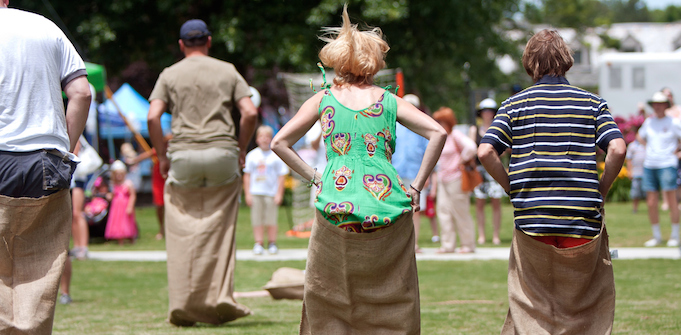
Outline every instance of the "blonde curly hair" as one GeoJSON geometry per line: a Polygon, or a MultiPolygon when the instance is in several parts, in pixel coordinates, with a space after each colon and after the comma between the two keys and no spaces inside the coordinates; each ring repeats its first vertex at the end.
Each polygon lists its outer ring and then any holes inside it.
{"type": "Polygon", "coordinates": [[[384,40],[381,29],[377,27],[364,31],[360,31],[357,24],[351,24],[347,9],[347,4],[345,4],[342,13],[343,23],[341,27],[326,27],[322,29],[323,35],[318,38],[327,43],[319,53],[319,58],[325,66],[333,68],[337,74],[333,83],[340,86],[345,84],[372,85],[374,75],[386,66],[385,61],[386,52],[390,49],[388,43],[384,40]]]}

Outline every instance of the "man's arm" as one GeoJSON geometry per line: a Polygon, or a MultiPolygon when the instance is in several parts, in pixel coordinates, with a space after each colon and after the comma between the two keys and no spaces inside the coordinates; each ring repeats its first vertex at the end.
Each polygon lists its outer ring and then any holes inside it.
{"type": "Polygon", "coordinates": [[[510,183],[508,174],[496,151],[492,145],[487,143],[481,143],[478,149],[478,156],[481,163],[489,174],[503,187],[507,194],[510,194],[510,183]]]}
{"type": "Polygon", "coordinates": [[[608,143],[607,154],[605,160],[605,166],[599,184],[599,190],[604,199],[605,198],[612,184],[617,177],[623,165],[626,155],[626,144],[623,138],[617,138],[612,140],[608,143]]]}
{"type": "Polygon", "coordinates": [[[66,111],[66,121],[67,131],[70,142],[69,152],[73,152],[81,134],[82,134],[87,120],[91,99],[91,94],[89,84],[86,76],[80,76],[67,83],[64,88],[64,92],[68,100],[66,111]]]}
{"type": "Polygon", "coordinates": [[[167,143],[164,139],[163,132],[161,125],[161,117],[166,110],[167,106],[167,103],[159,99],[155,99],[150,102],[150,106],[147,119],[148,125],[148,130],[151,141],[157,155],[160,172],[163,178],[167,178],[170,165],[169,161],[166,155],[167,149],[167,143]]]}
{"type": "Polygon", "coordinates": [[[245,171],[242,178],[243,180],[243,184],[244,196],[247,206],[250,207],[252,206],[252,199],[250,191],[250,173],[246,172],[245,171]]]}
{"type": "Polygon", "coordinates": [[[243,167],[245,163],[245,157],[248,145],[253,135],[257,120],[257,109],[250,98],[251,97],[243,97],[237,101],[237,106],[241,114],[239,139],[238,139],[240,151],[240,159],[239,157],[240,166],[243,167]]]}

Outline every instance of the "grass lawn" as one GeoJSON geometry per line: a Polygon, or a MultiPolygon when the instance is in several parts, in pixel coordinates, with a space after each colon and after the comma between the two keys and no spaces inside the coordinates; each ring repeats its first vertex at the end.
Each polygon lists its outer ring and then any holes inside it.
{"type": "MultiPolygon", "coordinates": [[[[301,310],[301,301],[283,300],[277,301],[267,298],[240,299],[240,302],[250,307],[256,314],[221,326],[200,324],[193,328],[176,328],[164,322],[167,311],[167,284],[165,262],[107,262],[86,261],[74,263],[74,276],[72,286],[73,303],[67,306],[57,305],[54,334],[296,334],[301,310]]],[[[422,261],[418,263],[421,300],[422,334],[497,334],[500,330],[507,312],[506,261],[470,261],[448,262],[422,261]]],[[[681,334],[681,273],[678,260],[614,260],[617,294],[614,334],[681,334]]],[[[235,285],[237,291],[259,290],[269,279],[274,270],[284,266],[304,268],[304,261],[278,262],[242,262],[237,263],[235,285]]]]}
{"type": "MultiPolygon", "coordinates": [[[[638,213],[632,213],[631,203],[606,203],[606,218],[611,247],[642,247],[644,242],[652,236],[648,219],[645,203],[641,203],[638,213]]],[[[154,207],[138,207],[136,211],[140,232],[140,237],[134,245],[119,246],[114,242],[104,242],[100,240],[94,240],[90,246],[90,250],[99,251],[108,250],[165,250],[165,245],[164,241],[155,240],[154,236],[158,233],[158,225],[154,207]]],[[[252,229],[250,223],[250,208],[243,206],[240,210],[237,227],[236,238],[238,249],[250,249],[253,245],[252,229]]],[[[285,236],[285,232],[291,228],[287,216],[287,209],[282,207],[279,211],[279,229],[278,244],[280,248],[306,248],[309,240],[285,236]]],[[[512,219],[513,213],[511,205],[505,202],[502,207],[501,247],[510,247],[513,225],[512,219]]],[[[422,247],[439,247],[439,244],[431,243],[431,227],[423,217],[418,244],[422,247]]],[[[662,234],[665,241],[670,233],[670,221],[668,212],[660,212],[662,234]]],[[[491,209],[487,206],[487,243],[484,247],[494,247],[491,243],[491,209]]],[[[471,212],[474,218],[474,208],[471,206],[471,212]]]]}
{"type": "MultiPolygon", "coordinates": [[[[75,261],[71,291],[74,302],[68,306],[57,305],[54,334],[296,334],[300,317],[301,301],[277,301],[267,298],[239,299],[254,311],[254,315],[220,326],[200,324],[192,328],[175,328],[165,322],[167,310],[167,283],[165,262],[117,262],[75,261]]],[[[448,262],[418,261],[423,334],[495,334],[499,332],[507,311],[506,261],[468,261],[448,262]]],[[[678,260],[613,260],[617,289],[617,305],[614,334],[681,334],[681,273],[678,260]]],[[[651,235],[644,204],[638,213],[632,214],[630,203],[609,203],[606,207],[611,247],[640,247],[651,235]]],[[[303,269],[306,264],[302,261],[276,262],[256,262],[242,261],[237,263],[235,285],[237,291],[260,290],[277,268],[286,266],[303,269]]],[[[92,243],[90,250],[161,250],[165,248],[164,242],[153,239],[158,230],[154,210],[151,206],[136,209],[140,228],[140,239],[133,245],[118,246],[114,243],[92,243]]],[[[237,229],[237,248],[250,249],[253,244],[248,207],[241,207],[237,229]]],[[[280,231],[278,243],[281,248],[306,248],[307,240],[284,236],[284,232],[289,229],[286,213],[282,207],[279,222],[280,231]]],[[[511,206],[506,203],[503,207],[502,247],[509,247],[513,228],[511,206]]],[[[421,247],[437,247],[430,240],[431,233],[429,225],[424,220],[419,240],[421,247]]],[[[663,212],[661,216],[663,236],[669,236],[669,215],[663,212]]]]}

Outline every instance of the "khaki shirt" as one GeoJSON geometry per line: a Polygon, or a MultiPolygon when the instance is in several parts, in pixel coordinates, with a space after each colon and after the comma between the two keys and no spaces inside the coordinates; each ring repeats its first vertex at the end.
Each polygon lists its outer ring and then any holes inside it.
{"type": "Polygon", "coordinates": [[[201,149],[211,147],[229,148],[238,146],[234,121],[231,116],[231,111],[237,101],[245,97],[250,97],[251,93],[247,83],[232,64],[207,56],[193,56],[182,60],[167,68],[161,73],[151,94],[148,101],[158,99],[167,103],[172,116],[171,126],[173,137],[169,143],[169,151],[201,149]]]}

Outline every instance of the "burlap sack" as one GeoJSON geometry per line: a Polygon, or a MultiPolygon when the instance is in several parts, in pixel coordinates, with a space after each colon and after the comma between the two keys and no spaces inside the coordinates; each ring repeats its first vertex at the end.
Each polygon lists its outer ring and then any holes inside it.
{"type": "Polygon", "coordinates": [[[404,215],[392,226],[372,233],[350,233],[327,222],[319,212],[315,211],[316,217],[309,246],[305,277],[305,285],[303,311],[300,329],[300,334],[374,334],[420,334],[420,308],[417,270],[414,252],[414,233],[411,213],[404,215]]]}
{"type": "Polygon", "coordinates": [[[235,302],[233,295],[233,280],[235,264],[235,228],[238,210],[238,200],[241,188],[241,178],[225,186],[193,188],[181,187],[168,183],[165,188],[165,221],[169,298],[169,320],[177,325],[190,325],[194,322],[218,324],[233,320],[251,314],[248,308],[235,302]]]}
{"type": "Polygon", "coordinates": [[[51,334],[59,282],[68,252],[68,244],[71,232],[72,210],[69,189],[41,198],[14,198],[0,195],[0,333],[13,335],[28,334],[34,335],[51,334]]]}
{"type": "Polygon", "coordinates": [[[518,230],[514,230],[508,274],[509,310],[501,334],[550,334],[555,335],[562,334],[599,335],[611,333],[614,318],[615,304],[615,291],[613,270],[609,251],[607,231],[604,224],[600,235],[589,243],[572,248],[560,249],[536,240],[518,230]]]}
{"type": "Polygon", "coordinates": [[[273,274],[271,280],[262,289],[267,290],[274,299],[293,299],[302,300],[304,292],[304,271],[297,269],[285,267],[276,270],[273,274]]]}

